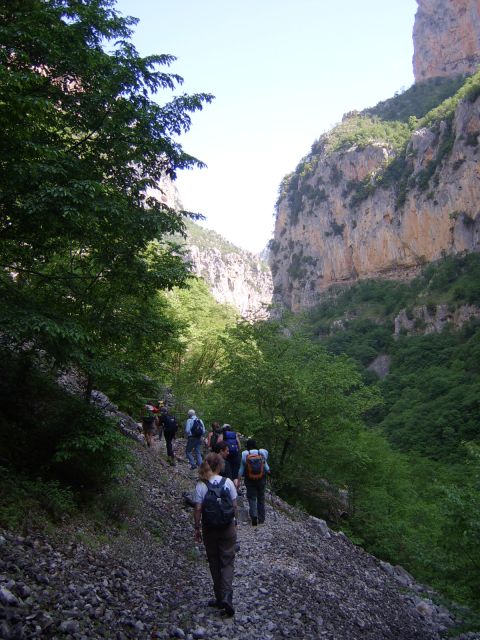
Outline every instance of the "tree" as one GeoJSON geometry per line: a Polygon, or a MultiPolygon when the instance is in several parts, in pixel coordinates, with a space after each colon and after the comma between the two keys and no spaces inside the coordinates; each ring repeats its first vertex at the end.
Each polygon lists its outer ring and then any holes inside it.
{"type": "Polygon", "coordinates": [[[185,326],[181,337],[170,351],[167,357],[169,372],[169,380],[174,388],[179,405],[189,403],[203,410],[207,403],[211,381],[224,358],[224,347],[222,339],[227,328],[234,326],[238,314],[233,307],[216,303],[204,280],[191,278],[186,288],[176,288],[167,294],[166,297],[178,322],[184,321],[185,326]]]}
{"type": "MultiPolygon", "coordinates": [[[[87,374],[87,396],[95,378],[114,379],[122,376],[122,358],[112,357],[130,346],[149,350],[149,343],[141,338],[156,329],[154,315],[146,310],[158,290],[184,284],[188,268],[176,244],[168,240],[172,233],[183,233],[185,212],[178,212],[164,204],[154,190],[165,178],[174,179],[178,170],[203,164],[185,152],[175,138],[191,126],[190,114],[212,100],[211,94],[180,95],[160,104],[151,98],[162,89],[172,90],[183,82],[180,76],[160,70],[176,59],[171,55],[140,57],[129,40],[135,19],[119,17],[111,0],[2,0],[0,14],[0,81],[2,88],[0,123],[3,134],[0,143],[0,289],[4,303],[0,315],[0,331],[9,344],[47,353],[50,363],[75,365],[87,374]],[[143,310],[135,322],[133,309],[143,310]],[[147,327],[147,316],[154,323],[147,327]]],[[[164,336],[175,334],[176,328],[167,318],[163,322],[164,336]]]]}
{"type": "Polygon", "coordinates": [[[257,324],[241,323],[229,333],[225,346],[226,354],[222,366],[214,378],[211,393],[217,413],[236,426],[241,433],[258,437],[259,441],[271,451],[276,478],[280,483],[292,478],[301,483],[303,478],[322,477],[337,483],[346,483],[354,487],[358,467],[365,465],[365,453],[359,446],[358,434],[362,423],[362,413],[378,401],[373,389],[364,386],[354,364],[346,358],[328,355],[322,346],[313,343],[299,332],[287,329],[274,322],[262,322],[257,324]]]}

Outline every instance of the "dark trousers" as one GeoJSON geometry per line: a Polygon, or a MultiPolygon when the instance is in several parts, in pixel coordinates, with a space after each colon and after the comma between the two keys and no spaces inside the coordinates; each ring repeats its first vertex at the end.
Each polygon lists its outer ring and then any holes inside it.
{"type": "Polygon", "coordinates": [[[167,454],[168,457],[173,458],[174,456],[172,442],[174,438],[174,435],[170,435],[166,433],[164,433],[165,440],[166,444],[167,454]]]}
{"type": "Polygon", "coordinates": [[[266,477],[258,480],[251,480],[245,477],[245,484],[248,502],[249,502],[249,513],[251,518],[258,518],[258,521],[261,525],[265,520],[265,499],[266,477]]]}
{"type": "Polygon", "coordinates": [[[228,461],[231,469],[232,478],[235,479],[238,477],[239,470],[241,462],[241,455],[239,451],[235,453],[229,453],[226,460],[228,461]]]}
{"type": "Polygon", "coordinates": [[[225,595],[233,593],[233,582],[236,536],[236,525],[233,523],[222,529],[208,529],[203,526],[203,538],[210,570],[212,577],[215,596],[217,600],[222,600],[225,595]]]}

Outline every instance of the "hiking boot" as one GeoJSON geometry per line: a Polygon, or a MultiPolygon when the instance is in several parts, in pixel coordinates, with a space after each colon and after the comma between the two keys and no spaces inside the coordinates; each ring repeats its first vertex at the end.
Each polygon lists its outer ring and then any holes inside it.
{"type": "Polygon", "coordinates": [[[229,617],[233,616],[235,612],[235,610],[233,606],[233,600],[232,602],[233,597],[232,592],[228,592],[224,594],[222,602],[222,606],[226,613],[229,617]]]}
{"type": "Polygon", "coordinates": [[[221,609],[223,608],[223,604],[221,600],[216,598],[214,599],[209,600],[207,606],[210,607],[221,609]]]}
{"type": "Polygon", "coordinates": [[[257,517],[253,517],[253,515],[251,519],[252,523],[252,526],[257,526],[258,522],[258,521],[257,517]]]}

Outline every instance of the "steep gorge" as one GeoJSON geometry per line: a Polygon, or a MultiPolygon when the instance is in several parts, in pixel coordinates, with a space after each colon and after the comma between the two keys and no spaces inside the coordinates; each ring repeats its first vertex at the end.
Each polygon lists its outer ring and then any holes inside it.
{"type": "Polygon", "coordinates": [[[369,110],[347,114],[339,125],[315,142],[310,153],[300,163],[295,172],[284,179],[279,197],[274,238],[271,244],[271,263],[274,286],[274,301],[295,311],[315,305],[329,286],[340,283],[349,284],[365,278],[405,279],[414,276],[421,266],[442,256],[479,250],[480,217],[477,203],[480,195],[480,175],[478,165],[478,150],[480,130],[480,77],[467,78],[475,69],[480,55],[478,9],[479,2],[467,0],[445,3],[445,11],[440,11],[437,3],[420,0],[414,30],[416,81],[423,80],[404,93],[369,110]]]}

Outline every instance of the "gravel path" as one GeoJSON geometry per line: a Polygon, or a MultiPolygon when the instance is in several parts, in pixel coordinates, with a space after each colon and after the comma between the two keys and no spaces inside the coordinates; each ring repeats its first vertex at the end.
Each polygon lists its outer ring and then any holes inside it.
{"type": "MultiPolygon", "coordinates": [[[[125,639],[176,638],[222,640],[252,640],[303,639],[348,640],[353,639],[432,640],[441,638],[453,621],[448,611],[431,603],[430,593],[400,568],[383,563],[352,544],[343,534],[330,531],[322,522],[293,509],[272,495],[267,505],[267,524],[254,528],[248,522],[244,507],[238,532],[240,548],[236,561],[234,601],[237,613],[231,619],[205,606],[213,591],[203,548],[194,546],[192,510],[185,504],[181,493],[194,488],[196,476],[181,459],[173,469],[164,462],[164,443],[148,451],[142,443],[132,443],[137,462],[126,482],[138,495],[139,505],[125,527],[96,532],[88,522],[67,523],[49,536],[31,531],[24,537],[3,530],[0,536],[0,639],[11,640],[36,638],[89,640],[93,638],[125,639]]],[[[183,441],[176,443],[178,456],[183,457],[183,441]]]]}

